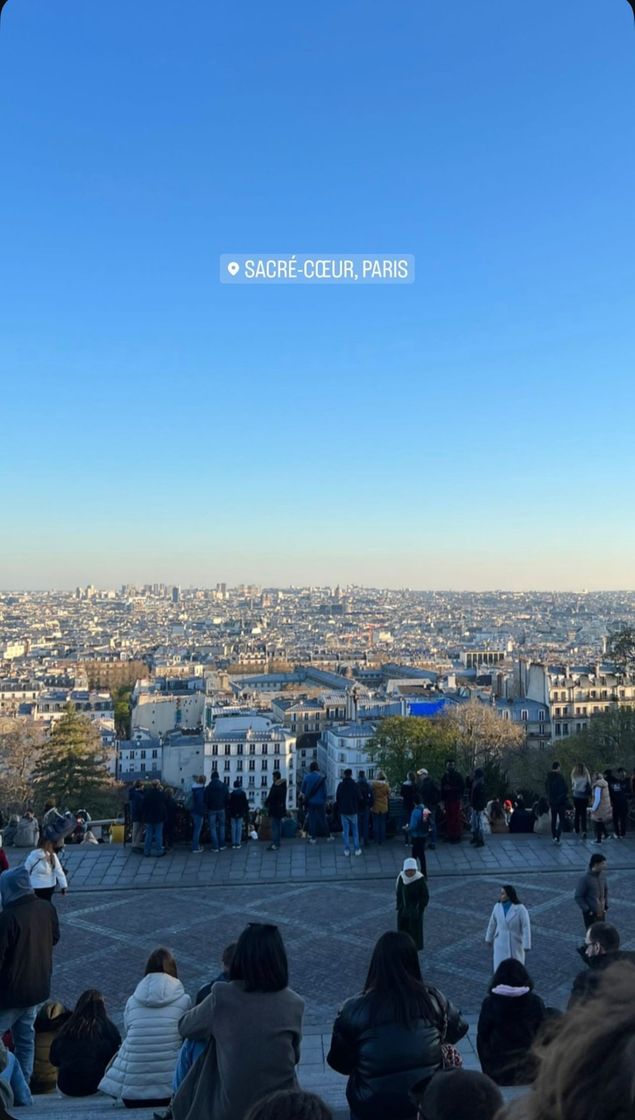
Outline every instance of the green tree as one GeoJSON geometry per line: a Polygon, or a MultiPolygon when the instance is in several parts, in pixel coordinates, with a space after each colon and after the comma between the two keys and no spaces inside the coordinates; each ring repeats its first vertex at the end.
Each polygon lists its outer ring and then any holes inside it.
{"type": "Polygon", "coordinates": [[[4,718],[0,722],[0,784],[3,809],[11,813],[22,813],[30,802],[31,796],[31,777],[43,739],[42,732],[38,725],[23,719],[4,718]]]}
{"type": "Polygon", "coordinates": [[[130,739],[132,696],[132,690],[129,686],[123,685],[113,690],[112,694],[114,706],[114,713],[115,729],[119,738],[124,739],[130,739]]]}
{"type": "Polygon", "coordinates": [[[445,762],[452,745],[451,736],[446,720],[391,716],[382,720],[368,746],[369,755],[384,771],[391,786],[396,787],[404,780],[408,771],[426,767],[431,775],[439,778],[445,767],[445,762]]]}
{"type": "Polygon", "coordinates": [[[635,628],[627,625],[622,625],[609,633],[607,644],[607,654],[614,662],[620,672],[627,674],[635,670],[635,628]]]}
{"type": "Polygon", "coordinates": [[[52,800],[61,810],[85,808],[94,816],[109,815],[120,812],[119,789],[108,772],[99,733],[88,718],[78,713],[73,704],[67,704],[61,720],[55,724],[49,739],[42,747],[33,773],[33,783],[37,805],[41,806],[47,800],[52,800]]]}

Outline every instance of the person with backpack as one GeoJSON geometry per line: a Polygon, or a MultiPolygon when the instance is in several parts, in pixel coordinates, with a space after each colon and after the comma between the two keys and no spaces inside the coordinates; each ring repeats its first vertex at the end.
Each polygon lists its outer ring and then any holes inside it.
{"type": "Polygon", "coordinates": [[[425,851],[427,842],[430,832],[430,823],[431,811],[419,799],[412,811],[408,827],[408,833],[412,847],[412,857],[416,860],[423,875],[427,877],[427,871],[425,851]]]}
{"type": "Polygon", "coordinates": [[[229,809],[232,847],[235,851],[241,848],[242,838],[243,824],[248,821],[249,807],[247,796],[243,788],[241,779],[237,778],[234,782],[234,786],[229,798],[229,809]]]}
{"type": "Polygon", "coordinates": [[[373,798],[371,786],[366,777],[365,770],[360,770],[358,776],[357,782],[358,798],[358,830],[361,847],[367,847],[369,842],[370,810],[373,798]]]}
{"type": "Polygon", "coordinates": [[[185,808],[191,813],[193,829],[191,851],[197,855],[203,852],[200,839],[205,811],[205,775],[194,776],[191,787],[185,802],[185,808]]]}
{"type": "Polygon", "coordinates": [[[430,809],[430,832],[427,847],[431,850],[436,849],[437,835],[437,813],[441,800],[441,790],[439,785],[429,774],[428,769],[422,768],[417,772],[417,784],[420,797],[424,805],[430,809]]]}
{"type": "Polygon", "coordinates": [[[327,798],[326,785],[326,778],[320,773],[317,761],[312,761],[302,783],[301,792],[308,815],[309,844],[315,844],[319,833],[326,836],[329,841],[333,839],[328,828],[326,817],[326,802],[327,798]]]}
{"type": "Polygon", "coordinates": [[[475,768],[470,793],[472,838],[470,842],[474,847],[482,847],[485,843],[483,836],[483,821],[482,814],[487,804],[487,796],[484,779],[484,771],[480,768],[475,768]]]}

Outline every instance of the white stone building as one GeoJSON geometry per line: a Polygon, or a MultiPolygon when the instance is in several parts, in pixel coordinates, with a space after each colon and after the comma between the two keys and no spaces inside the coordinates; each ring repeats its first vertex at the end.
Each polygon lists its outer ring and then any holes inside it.
{"type": "Polygon", "coordinates": [[[275,725],[268,718],[255,716],[243,717],[217,718],[213,728],[206,732],[204,771],[207,781],[215,768],[220,777],[231,789],[235,780],[240,777],[251,806],[255,808],[262,806],[272,783],[272,772],[277,769],[286,780],[288,788],[287,806],[290,811],[296,807],[296,794],[295,737],[283,727],[275,725]]]}
{"type": "Polygon", "coordinates": [[[334,797],[338,783],[343,778],[345,769],[349,768],[353,770],[353,775],[356,779],[360,769],[365,770],[367,778],[372,779],[375,775],[376,766],[370,758],[366,749],[369,741],[375,733],[375,725],[351,722],[328,728],[322,735],[318,750],[318,760],[321,770],[326,776],[327,796],[334,797]]]}

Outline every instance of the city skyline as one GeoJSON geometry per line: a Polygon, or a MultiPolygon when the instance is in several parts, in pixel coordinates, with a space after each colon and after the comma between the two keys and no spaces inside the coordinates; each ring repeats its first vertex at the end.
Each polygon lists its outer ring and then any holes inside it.
{"type": "Polygon", "coordinates": [[[635,229],[629,220],[635,176],[633,17],[623,0],[556,5],[538,0],[531,14],[502,0],[478,8],[466,0],[397,7],[375,0],[327,0],[313,11],[282,0],[272,12],[251,0],[216,11],[201,2],[184,9],[173,0],[115,0],[105,9],[76,0],[6,4],[1,21],[0,70],[4,205],[0,210],[0,371],[4,425],[0,453],[6,543],[0,556],[0,587],[25,588],[155,582],[205,585],[218,579],[269,585],[349,584],[448,589],[622,589],[635,583],[635,529],[627,498],[635,480],[632,420],[635,355],[635,229]],[[417,280],[404,287],[231,287],[217,282],[222,252],[414,253],[417,280]]]}

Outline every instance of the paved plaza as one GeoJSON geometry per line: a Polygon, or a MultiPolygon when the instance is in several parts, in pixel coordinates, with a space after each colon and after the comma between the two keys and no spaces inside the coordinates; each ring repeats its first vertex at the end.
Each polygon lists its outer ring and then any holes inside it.
{"type": "MultiPolygon", "coordinates": [[[[70,877],[69,894],[56,897],[63,933],[55,955],[53,996],[69,1004],[89,985],[103,990],[111,1016],[120,1024],[124,1004],[141,977],[148,952],[162,944],[174,951],[185,988],[192,993],[219,970],[222,947],[236,938],[248,921],[270,921],[280,925],[290,959],[291,984],[307,1001],[301,1078],[304,1085],[316,1088],[335,1105],[342,1108],[345,1079],[327,1069],[324,1059],[333,1020],[341,1000],[361,990],[375,938],[395,924],[394,899],[395,880],[406,848],[396,840],[355,859],[343,857],[341,843],[310,845],[294,840],[277,853],[267,852],[264,844],[254,843],[236,852],[196,855],[180,849],[161,859],[145,858],[117,846],[69,849],[64,854],[70,877]]],[[[484,932],[501,883],[511,882],[530,911],[534,946],[527,961],[538,991],[548,1004],[563,1007],[581,962],[574,949],[583,942],[583,922],[572,897],[576,882],[595,847],[566,838],[558,848],[548,838],[494,836],[485,849],[443,845],[429,855],[430,902],[425,921],[424,974],[475,1022],[491,975],[491,949],[484,944],[484,932]]],[[[624,947],[635,948],[635,840],[603,845],[609,864],[609,917],[621,931],[624,947]]],[[[476,1067],[473,1029],[462,1047],[467,1064],[476,1067]]],[[[22,854],[11,850],[11,863],[19,862],[22,854]]]]}

